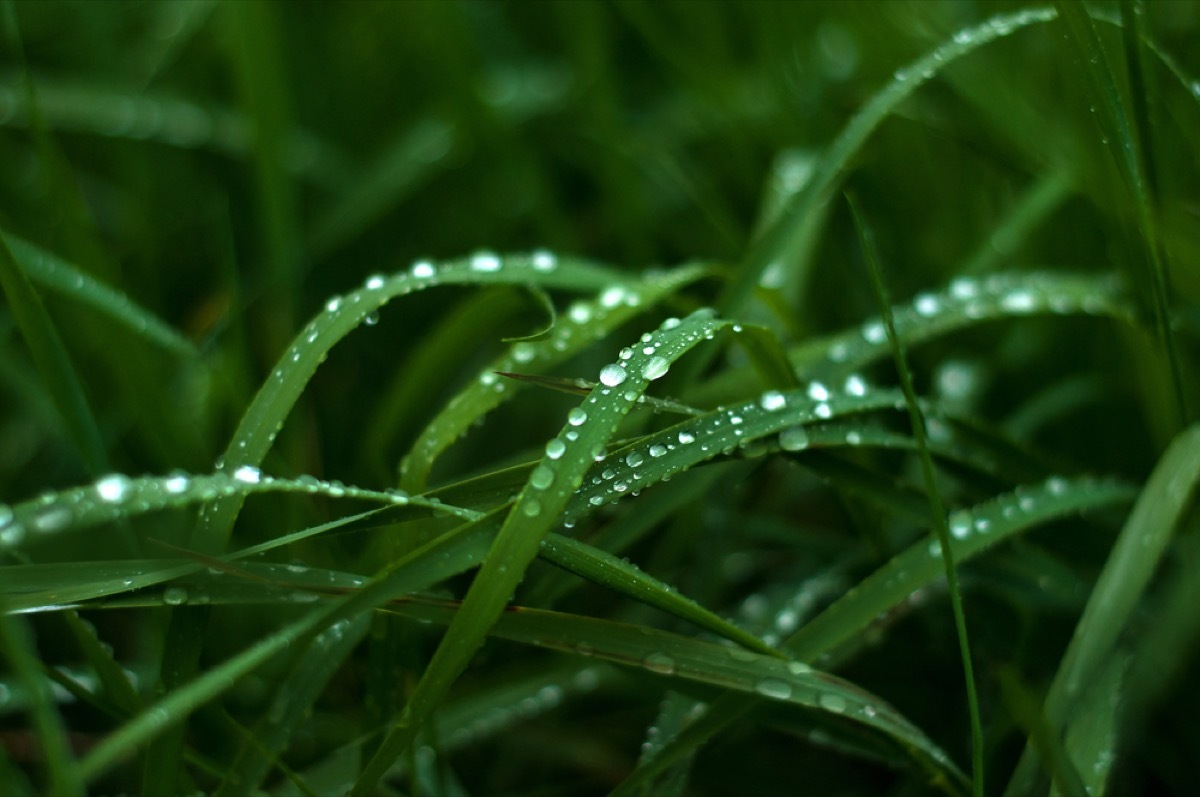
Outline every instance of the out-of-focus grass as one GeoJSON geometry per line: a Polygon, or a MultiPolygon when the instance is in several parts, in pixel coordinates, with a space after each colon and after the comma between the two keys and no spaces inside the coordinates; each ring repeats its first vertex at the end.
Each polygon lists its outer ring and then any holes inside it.
{"type": "Polygon", "coordinates": [[[1,553],[0,785],[6,793],[539,794],[778,794],[919,792],[1032,794],[1047,790],[1191,793],[1195,698],[1182,686],[1196,671],[1194,487],[1200,124],[1200,2],[1025,7],[1014,3],[413,2],[397,3],[6,3],[0,88],[0,549],[1,553]],[[851,189],[870,227],[891,306],[882,314],[843,190],[851,189]],[[973,664],[979,721],[970,721],[963,661],[973,664]]]}

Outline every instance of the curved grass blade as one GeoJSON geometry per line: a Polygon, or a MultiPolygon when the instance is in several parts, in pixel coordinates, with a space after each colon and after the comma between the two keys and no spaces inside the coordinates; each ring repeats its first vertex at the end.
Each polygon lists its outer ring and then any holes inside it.
{"type": "Polygon", "coordinates": [[[983,24],[957,32],[952,38],[921,58],[896,72],[892,81],[872,97],[850,121],[818,161],[804,189],[792,197],[753,244],[735,280],[729,284],[719,304],[722,311],[730,315],[740,315],[767,267],[774,263],[790,263],[801,305],[819,218],[819,211],[831,197],[844,170],[869,136],[894,109],[920,86],[958,59],[995,40],[1029,26],[1049,22],[1058,15],[1053,8],[1032,8],[1009,14],[996,15],[983,24]]]}
{"type": "Polygon", "coordinates": [[[132,478],[117,474],[106,475],[91,485],[66,489],[11,506],[0,505],[0,550],[13,549],[50,536],[83,529],[104,523],[130,519],[145,513],[200,504],[206,505],[221,498],[271,492],[295,493],[374,501],[394,506],[415,506],[468,519],[477,517],[478,513],[400,491],[375,491],[308,477],[293,479],[271,477],[250,466],[242,466],[230,474],[190,475],[178,472],[169,476],[132,478]]]}
{"type": "Polygon", "coordinates": [[[487,631],[499,617],[549,529],[579,485],[589,465],[615,431],[618,423],[654,379],[661,378],[682,354],[729,323],[713,319],[711,310],[696,312],[685,320],[670,318],[656,332],[645,335],[638,350],[628,349],[628,356],[604,367],[600,374],[601,385],[569,414],[567,426],[547,447],[546,454],[508,514],[484,564],[466,596],[461,613],[457,615],[407,705],[399,725],[386,737],[352,792],[357,797],[367,793],[413,739],[486,636],[487,631]]]}
{"type": "MultiPolygon", "coordinates": [[[[628,279],[582,261],[524,256],[504,258],[482,251],[469,258],[437,266],[427,261],[416,262],[409,271],[390,276],[372,275],[360,289],[330,299],[323,310],[295,338],[244,415],[222,459],[227,469],[259,466],[289,413],[329,350],[370,316],[395,298],[440,285],[531,284],[551,289],[590,291],[628,283],[628,279]]],[[[219,502],[204,514],[191,547],[203,553],[219,553],[225,546],[241,505],[238,497],[219,502]]]]}
{"type": "MultiPolygon", "coordinates": [[[[477,381],[469,385],[453,398],[424,429],[401,464],[401,486],[408,491],[423,491],[434,460],[479,419],[513,395],[515,388],[498,379],[497,374],[507,372],[543,372],[605,337],[615,329],[709,272],[706,268],[691,266],[651,275],[638,283],[626,281],[607,285],[594,300],[576,302],[562,315],[546,340],[519,342],[483,369],[477,381]]],[[[545,251],[533,254],[533,263],[552,263],[554,256],[545,251]]]]}
{"type": "MultiPolygon", "coordinates": [[[[1055,519],[1075,513],[1127,502],[1135,491],[1124,483],[1083,478],[1071,479],[1053,477],[1038,487],[1022,487],[969,509],[953,510],[947,519],[955,561],[964,562],[1005,539],[1055,519]]],[[[939,542],[933,540],[916,543],[881,567],[792,634],[781,647],[798,661],[811,662],[837,649],[868,628],[881,615],[904,602],[914,592],[930,585],[944,573],[939,542]]],[[[667,745],[661,756],[633,773],[613,794],[620,797],[635,794],[640,785],[756,708],[753,701],[723,697],[713,703],[708,713],[667,745]]]]}
{"type": "Polygon", "coordinates": [[[0,230],[0,236],[7,245],[15,261],[30,280],[83,304],[90,306],[133,331],[141,338],[147,340],[180,357],[189,358],[199,357],[199,350],[177,331],[152,313],[136,304],[129,297],[54,255],[10,233],[0,230]]]}
{"type": "MultiPolygon", "coordinates": [[[[1192,426],[1177,436],[1162,457],[1141,492],[1098,578],[1045,699],[1044,714],[1051,728],[1057,731],[1069,730],[1078,719],[1078,703],[1084,690],[1112,655],[1119,637],[1144,593],[1180,520],[1200,477],[1200,426],[1192,426]]],[[[1036,761],[1031,751],[1026,749],[1004,794],[1011,795],[1028,793],[1038,779],[1036,761]]]]}
{"type": "MultiPolygon", "coordinates": [[[[512,606],[493,625],[490,635],[539,647],[640,668],[682,686],[692,682],[746,695],[753,695],[835,715],[841,719],[865,725],[885,734],[935,776],[959,785],[966,782],[943,751],[898,712],[881,699],[844,680],[815,670],[800,662],[782,660],[642,626],[512,606]]],[[[406,599],[387,609],[415,619],[451,624],[463,609],[448,603],[406,599]]]]}
{"type": "Polygon", "coordinates": [[[63,343],[39,296],[14,258],[4,240],[0,239],[0,284],[7,298],[11,312],[30,350],[32,357],[52,399],[82,459],[92,473],[101,473],[107,470],[107,457],[102,437],[81,383],[63,343]]]}

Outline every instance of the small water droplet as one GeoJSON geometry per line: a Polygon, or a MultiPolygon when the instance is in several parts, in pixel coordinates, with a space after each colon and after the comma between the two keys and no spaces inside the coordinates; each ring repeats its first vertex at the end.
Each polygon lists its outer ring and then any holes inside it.
{"type": "Polygon", "coordinates": [[[523,513],[529,517],[536,517],[541,511],[541,502],[535,499],[529,499],[524,502],[523,507],[523,513]]]}
{"type": "Polygon", "coordinates": [[[760,694],[771,699],[786,700],[792,696],[792,686],[787,681],[776,678],[765,678],[758,681],[755,686],[755,690],[760,694]]]}
{"type": "Polygon", "coordinates": [[[787,668],[792,675],[802,675],[811,673],[812,669],[809,665],[803,662],[795,661],[789,661],[787,664],[787,668]]]}
{"type": "Polygon", "coordinates": [[[844,385],[844,389],[847,394],[858,397],[865,396],[868,390],[868,386],[864,378],[858,374],[852,374],[846,378],[844,385]]]}
{"type": "Polygon", "coordinates": [[[678,434],[678,439],[680,444],[685,445],[693,443],[695,439],[694,435],[687,431],[680,431],[678,434]]]}
{"type": "Polygon", "coordinates": [[[97,481],[95,487],[97,493],[102,501],[113,503],[121,501],[126,495],[130,487],[130,482],[128,478],[119,474],[110,474],[97,481]]]}
{"type": "Polygon", "coordinates": [[[571,409],[568,415],[568,423],[572,426],[579,426],[586,422],[587,418],[587,414],[583,409],[576,407],[571,409]]]}
{"type": "Polygon", "coordinates": [[[874,344],[882,344],[886,339],[886,331],[884,325],[879,321],[870,321],[862,326],[861,331],[863,338],[868,342],[874,344]]]}
{"type": "Polygon", "coordinates": [[[845,711],[847,707],[847,703],[845,699],[839,695],[828,693],[824,693],[819,696],[818,703],[821,707],[835,713],[841,713],[845,711]]]}
{"type": "Polygon", "coordinates": [[[532,472],[530,478],[530,485],[537,489],[546,489],[553,483],[555,474],[553,470],[542,462],[532,472]]]}
{"type": "Polygon", "coordinates": [[[1011,312],[1029,312],[1035,309],[1036,305],[1036,298],[1031,291],[1015,291],[1004,296],[1001,300],[1001,306],[1005,309],[1011,312]]]}
{"type": "Polygon", "coordinates": [[[471,256],[470,263],[471,270],[483,273],[494,272],[499,271],[502,265],[500,258],[494,253],[487,251],[479,251],[471,256]]]}
{"type": "Polygon", "coordinates": [[[340,297],[333,297],[326,303],[326,310],[329,312],[336,312],[341,306],[342,301],[340,297]]]}
{"type": "Polygon", "coordinates": [[[547,442],[545,448],[545,452],[548,458],[552,460],[557,460],[565,453],[566,447],[564,442],[558,438],[554,438],[547,442]]]}
{"type": "Polygon", "coordinates": [[[545,272],[553,271],[557,267],[558,263],[556,255],[549,251],[542,249],[533,252],[531,260],[534,270],[545,272]]]}
{"type": "Polygon", "coordinates": [[[630,468],[635,468],[641,465],[644,461],[643,455],[637,451],[631,451],[625,458],[626,463],[630,468]]]}
{"type": "Polygon", "coordinates": [[[832,417],[832,411],[830,407],[827,403],[822,402],[814,408],[814,414],[819,418],[824,419],[828,419],[832,417]]]}
{"type": "Polygon", "coordinates": [[[828,389],[820,382],[811,382],[807,389],[807,395],[814,400],[819,401],[826,401],[830,396],[828,389]]]}
{"type": "Polygon", "coordinates": [[[383,276],[379,274],[371,275],[365,282],[364,285],[367,290],[379,290],[384,286],[385,280],[383,276]]]}
{"type": "Polygon", "coordinates": [[[970,512],[966,510],[958,510],[950,514],[948,521],[948,525],[951,535],[956,539],[962,540],[969,536],[973,525],[970,512]]]}
{"type": "Polygon", "coordinates": [[[797,451],[805,449],[808,444],[808,436],[806,431],[803,426],[798,425],[787,428],[779,433],[779,443],[781,448],[785,451],[797,451]]]}
{"type": "Polygon", "coordinates": [[[183,587],[168,587],[163,594],[163,602],[168,605],[173,606],[178,606],[187,602],[188,598],[188,593],[183,587]]]}
{"type": "Polygon", "coordinates": [[[262,478],[262,473],[258,468],[248,465],[243,465],[236,470],[233,475],[234,480],[247,484],[258,484],[262,478]]]}
{"type": "Polygon", "coordinates": [[[619,385],[625,381],[627,374],[624,368],[620,365],[615,363],[604,366],[601,370],[599,378],[601,383],[607,386],[612,387],[619,385]]]}
{"type": "Polygon", "coordinates": [[[656,652],[648,655],[643,659],[642,663],[645,668],[653,672],[666,675],[670,675],[675,672],[676,666],[674,659],[664,653],[656,652]]]}
{"type": "Polygon", "coordinates": [[[775,411],[782,409],[786,406],[786,398],[781,392],[772,390],[763,393],[759,401],[760,406],[765,410],[770,411],[775,411]]]}
{"type": "Polygon", "coordinates": [[[436,273],[436,269],[432,263],[426,260],[422,260],[414,263],[410,269],[410,273],[412,277],[420,279],[426,279],[434,277],[436,273]]]}
{"type": "Polygon", "coordinates": [[[650,457],[657,458],[663,456],[667,453],[667,448],[661,444],[655,444],[650,447],[649,451],[650,457]]]}

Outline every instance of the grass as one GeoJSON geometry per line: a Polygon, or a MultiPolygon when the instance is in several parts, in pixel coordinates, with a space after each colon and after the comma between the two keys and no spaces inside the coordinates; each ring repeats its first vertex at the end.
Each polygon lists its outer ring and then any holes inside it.
{"type": "Polygon", "coordinates": [[[1191,793],[1195,728],[1197,530],[1190,498],[1200,475],[1197,387],[1200,71],[1195,49],[1200,2],[1089,4],[909,3],[799,4],[406,2],[396,4],[4,3],[6,60],[0,74],[0,388],[0,655],[0,786],[5,794],[570,795],[1191,793]]]}

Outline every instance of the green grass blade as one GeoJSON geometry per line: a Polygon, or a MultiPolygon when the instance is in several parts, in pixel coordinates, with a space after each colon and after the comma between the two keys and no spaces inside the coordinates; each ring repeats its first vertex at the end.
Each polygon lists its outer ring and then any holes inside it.
{"type": "Polygon", "coordinates": [[[608,442],[617,425],[651,381],[664,375],[678,357],[726,324],[712,319],[711,312],[699,311],[685,320],[670,319],[641,342],[645,345],[601,370],[599,387],[571,413],[555,447],[549,447],[543,460],[544,476],[535,471],[508,516],[456,617],[412,696],[399,725],[385,739],[375,757],[368,764],[352,794],[366,794],[414,738],[419,729],[440,702],[502,612],[537,551],[540,542],[559,515],[600,449],[608,442]]]}
{"type": "MultiPolygon", "coordinates": [[[[1048,723],[1056,730],[1069,729],[1078,719],[1078,703],[1085,689],[1112,655],[1119,637],[1148,586],[1151,579],[1200,478],[1200,427],[1192,426],[1179,435],[1163,455],[1146,484],[1114,545],[1094,587],[1045,699],[1044,712],[1048,723]]],[[[1037,780],[1035,757],[1027,749],[1010,780],[1006,794],[1026,794],[1037,780]]]]}

